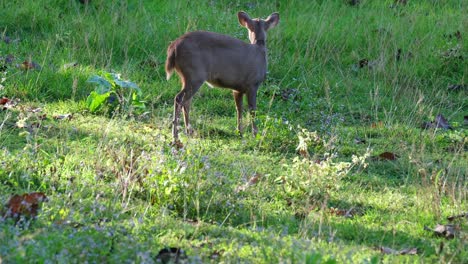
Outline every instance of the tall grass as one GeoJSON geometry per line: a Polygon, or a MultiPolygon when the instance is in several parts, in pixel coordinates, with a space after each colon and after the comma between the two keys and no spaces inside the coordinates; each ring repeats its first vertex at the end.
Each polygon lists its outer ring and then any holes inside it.
{"type": "Polygon", "coordinates": [[[362,0],[355,7],[344,1],[175,1],[116,1],[94,0],[87,6],[73,0],[0,1],[0,66],[7,66],[0,97],[22,100],[10,110],[0,110],[0,200],[6,202],[12,194],[41,191],[49,197],[37,219],[16,225],[11,219],[0,218],[0,262],[157,262],[158,252],[165,247],[183,248],[191,262],[299,262],[314,263],[445,262],[460,263],[467,258],[466,219],[453,221],[460,231],[453,240],[437,237],[423,228],[447,223],[446,216],[467,212],[466,126],[463,119],[466,114],[467,5],[462,1],[410,1],[405,5],[389,1],[362,0]],[[269,74],[259,91],[259,137],[238,137],[235,132],[235,107],[230,91],[205,87],[195,96],[192,109],[196,135],[192,137],[181,136],[186,148],[178,150],[169,146],[173,99],[180,87],[177,77],[166,82],[164,68],[167,45],[181,34],[194,30],[211,30],[247,40],[247,33],[238,23],[235,13],[242,9],[255,17],[279,11],[280,25],[268,34],[269,74]],[[116,71],[142,88],[148,110],[141,116],[117,116],[113,118],[87,113],[84,102],[93,87],[85,80],[102,71],[116,71]],[[421,129],[422,124],[433,120],[442,113],[454,129],[421,129]],[[382,246],[399,249],[417,247],[417,256],[384,255],[377,249],[382,246]],[[27,59],[39,64],[40,68],[24,71],[20,66],[27,59]],[[298,145],[305,132],[315,136],[305,149],[298,145]],[[396,153],[396,160],[382,160],[378,155],[384,152],[396,153]],[[73,113],[71,120],[59,120],[55,115],[73,113]],[[465,85],[457,92],[446,88],[451,84],[465,85]],[[9,53],[15,57],[13,64],[5,64],[4,59],[9,53]],[[361,164],[343,169],[359,156],[361,164]]]}

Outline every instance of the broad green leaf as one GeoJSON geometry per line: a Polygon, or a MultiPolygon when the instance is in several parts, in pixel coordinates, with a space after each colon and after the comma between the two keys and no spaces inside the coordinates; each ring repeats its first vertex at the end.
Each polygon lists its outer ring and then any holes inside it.
{"type": "Polygon", "coordinates": [[[110,92],[104,94],[100,94],[94,91],[92,91],[88,97],[86,103],[87,106],[91,113],[92,112],[93,113],[97,111],[104,103],[109,96],[110,94],[110,92]]]}
{"type": "Polygon", "coordinates": [[[119,80],[115,79],[114,81],[116,85],[122,88],[130,88],[136,90],[137,92],[141,92],[140,88],[134,83],[130,81],[123,80],[119,80]]]}
{"type": "Polygon", "coordinates": [[[109,81],[104,78],[100,76],[94,75],[90,79],[89,78],[87,82],[91,83],[95,83],[99,86],[96,89],[96,90],[99,94],[103,94],[108,92],[111,90],[112,86],[112,85],[109,81]]]}

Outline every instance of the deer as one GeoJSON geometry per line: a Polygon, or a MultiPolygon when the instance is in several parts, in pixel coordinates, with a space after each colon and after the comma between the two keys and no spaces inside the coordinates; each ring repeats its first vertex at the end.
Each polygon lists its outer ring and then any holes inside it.
{"type": "Polygon", "coordinates": [[[262,82],[266,79],[267,63],[266,32],[276,26],[279,22],[279,13],[273,13],[264,20],[259,18],[251,19],[246,12],[240,11],[237,15],[239,23],[248,30],[250,44],[230,36],[208,31],[196,31],[187,33],[179,37],[168,46],[165,68],[168,81],[175,70],[181,79],[182,89],[174,98],[174,109],[172,125],[173,144],[181,145],[178,135],[178,128],[180,113],[183,109],[186,134],[192,135],[193,131],[189,118],[190,106],[193,97],[205,82],[210,86],[231,89],[233,93],[237,114],[237,132],[242,135],[242,109],[244,94],[247,98],[248,106],[251,118],[252,132],[255,136],[258,132],[255,119],[257,91],[262,82]]]}

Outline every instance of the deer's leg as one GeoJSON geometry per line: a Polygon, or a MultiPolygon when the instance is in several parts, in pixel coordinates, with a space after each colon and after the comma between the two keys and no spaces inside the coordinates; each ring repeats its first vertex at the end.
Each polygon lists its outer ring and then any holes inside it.
{"type": "Polygon", "coordinates": [[[256,135],[258,131],[255,120],[256,110],[256,106],[257,88],[259,87],[255,87],[255,89],[249,89],[249,91],[247,94],[247,98],[249,110],[250,116],[251,114],[252,132],[255,136],[256,135]]]}
{"type": "Polygon", "coordinates": [[[235,100],[237,115],[237,132],[240,134],[242,134],[242,127],[241,123],[242,117],[242,111],[243,97],[243,93],[237,91],[233,91],[233,95],[235,100]]]}
{"type": "Polygon", "coordinates": [[[189,124],[189,111],[191,100],[194,94],[198,91],[200,87],[203,83],[203,81],[191,81],[184,78],[184,83],[183,88],[176,96],[174,100],[174,110],[173,129],[172,134],[173,132],[173,139],[175,144],[178,140],[178,130],[177,125],[178,127],[180,113],[183,107],[184,111],[184,118],[186,125],[189,124]]]}
{"type": "Polygon", "coordinates": [[[193,129],[190,124],[189,115],[191,103],[191,99],[189,99],[183,107],[182,109],[184,114],[184,120],[186,131],[186,132],[188,135],[192,135],[193,133],[193,129]]]}

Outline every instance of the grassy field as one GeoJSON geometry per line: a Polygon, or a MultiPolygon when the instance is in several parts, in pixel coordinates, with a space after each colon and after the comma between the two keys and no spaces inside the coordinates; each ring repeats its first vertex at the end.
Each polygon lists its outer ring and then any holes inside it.
{"type": "Polygon", "coordinates": [[[468,258],[468,217],[446,218],[468,213],[467,155],[468,75],[468,3],[459,0],[382,1],[362,0],[355,6],[344,0],[324,1],[289,0],[264,1],[224,0],[182,1],[118,1],[92,0],[87,6],[75,0],[0,0],[0,96],[4,102],[0,109],[0,263],[219,263],[465,263],[468,258]],[[260,133],[254,138],[248,129],[242,137],[236,134],[235,106],[230,90],[203,87],[193,100],[191,115],[196,134],[190,138],[181,132],[182,150],[171,146],[171,122],[174,97],[180,89],[179,78],[165,79],[164,65],[168,43],[187,31],[204,30],[219,32],[247,41],[247,31],[238,24],[236,13],[242,9],[254,17],[265,17],[276,11],[280,13],[280,24],[268,34],[269,74],[259,91],[257,118],[260,133]],[[86,81],[95,75],[104,76],[109,72],[121,73],[121,78],[138,84],[146,108],[122,107],[113,112],[108,107],[92,113],[87,106],[87,97],[97,86],[86,81]],[[34,219],[23,213],[19,222],[7,215],[11,195],[43,192],[48,198],[34,219]],[[438,224],[450,230],[440,236],[432,231],[438,224]],[[445,117],[449,126],[438,115],[445,117]]]}

